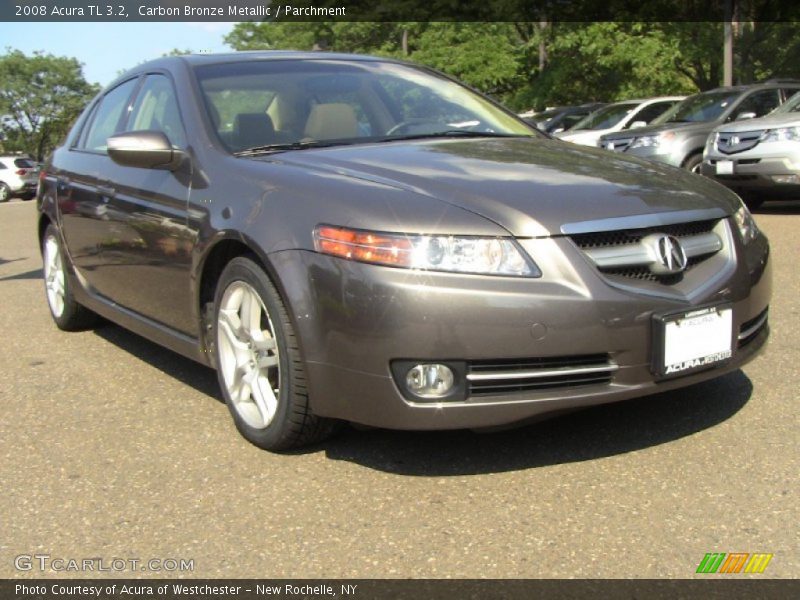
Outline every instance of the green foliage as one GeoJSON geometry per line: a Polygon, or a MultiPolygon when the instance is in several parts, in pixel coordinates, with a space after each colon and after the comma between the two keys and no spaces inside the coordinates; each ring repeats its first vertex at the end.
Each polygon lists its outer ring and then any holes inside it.
{"type": "Polygon", "coordinates": [[[75,58],[59,57],[38,52],[29,57],[17,50],[9,50],[0,59],[0,109],[1,120],[0,127],[4,140],[4,151],[19,151],[28,153],[40,160],[54,147],[67,132],[88,101],[98,92],[97,87],[87,83],[82,74],[82,66],[75,58]]]}

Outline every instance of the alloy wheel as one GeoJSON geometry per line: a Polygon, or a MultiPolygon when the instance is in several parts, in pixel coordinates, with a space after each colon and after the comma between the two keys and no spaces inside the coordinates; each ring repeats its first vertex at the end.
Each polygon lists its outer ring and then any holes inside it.
{"type": "Polygon", "coordinates": [[[58,318],[63,314],[65,305],[65,281],[63,265],[59,244],[54,235],[48,235],[45,241],[44,250],[44,275],[47,297],[50,308],[54,316],[58,318]]]}
{"type": "Polygon", "coordinates": [[[254,288],[244,281],[234,281],[224,290],[217,318],[217,334],[220,369],[223,381],[235,409],[247,425],[256,429],[263,429],[269,426],[276,414],[280,395],[281,373],[278,347],[273,325],[264,303],[254,288]]]}

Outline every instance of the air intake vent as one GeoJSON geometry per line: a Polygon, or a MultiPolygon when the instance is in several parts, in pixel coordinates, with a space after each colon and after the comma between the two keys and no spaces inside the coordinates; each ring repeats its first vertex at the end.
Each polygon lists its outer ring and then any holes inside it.
{"type": "Polygon", "coordinates": [[[618,367],[604,354],[567,357],[474,361],[469,366],[467,377],[469,394],[475,396],[501,395],[518,392],[533,391],[541,391],[558,388],[608,384],[618,367]]]}
{"type": "Polygon", "coordinates": [[[742,324],[738,336],[738,342],[737,347],[741,348],[757,337],[757,336],[767,324],[768,320],[768,309],[765,309],[764,311],[754,318],[742,324]]]}

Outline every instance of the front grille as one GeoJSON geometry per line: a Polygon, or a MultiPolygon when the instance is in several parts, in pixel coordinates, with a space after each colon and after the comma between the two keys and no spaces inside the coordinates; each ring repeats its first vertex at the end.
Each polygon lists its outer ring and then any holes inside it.
{"type": "Polygon", "coordinates": [[[717,149],[724,154],[732,154],[749,150],[757,145],[763,132],[761,129],[756,131],[740,132],[720,132],[717,136],[717,149]]]}
{"type": "Polygon", "coordinates": [[[674,236],[678,238],[696,235],[711,232],[720,219],[709,220],[674,224],[647,228],[580,234],[572,235],[571,239],[583,250],[593,248],[622,245],[639,243],[645,237],[653,233],[661,233],[674,236]]]}
{"type": "Polygon", "coordinates": [[[606,268],[602,269],[602,273],[643,281],[647,281],[658,282],[665,285],[671,285],[682,280],[684,274],[706,259],[709,255],[702,255],[688,258],[686,269],[681,273],[674,275],[664,275],[660,276],[656,275],[650,271],[649,267],[643,266],[612,268],[606,268]]]}
{"type": "Polygon", "coordinates": [[[767,326],[768,320],[768,308],[755,317],[742,324],[738,335],[737,346],[738,348],[742,348],[755,339],[762,330],[767,326]]]}
{"type": "Polygon", "coordinates": [[[606,354],[576,356],[475,361],[469,364],[467,373],[468,391],[470,396],[488,396],[530,391],[541,391],[558,388],[608,384],[618,367],[612,362],[606,354]]]}
{"type": "Polygon", "coordinates": [[[720,222],[719,218],[708,220],[673,224],[645,228],[576,234],[569,237],[578,246],[604,275],[646,282],[655,282],[665,285],[673,285],[679,283],[687,272],[717,253],[724,246],[719,234],[715,229],[720,222]],[[652,239],[644,239],[654,234],[674,236],[683,248],[687,258],[686,269],[676,274],[657,274],[653,254],[652,239]]]}

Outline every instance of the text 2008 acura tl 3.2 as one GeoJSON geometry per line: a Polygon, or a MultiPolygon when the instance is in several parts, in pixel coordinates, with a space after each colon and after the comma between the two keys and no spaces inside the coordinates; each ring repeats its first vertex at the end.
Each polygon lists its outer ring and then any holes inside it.
{"type": "Polygon", "coordinates": [[[689,385],[730,371],[750,360],[766,340],[770,279],[768,243],[737,196],[718,184],[680,170],[549,139],[485,97],[427,69],[385,59],[316,53],[248,53],[167,58],[144,64],[120,77],[91,103],[42,173],[38,198],[47,298],[56,325],[67,330],[86,327],[97,314],[217,370],[221,388],[239,431],[252,443],[275,451],[321,439],[341,420],[402,429],[486,428],[517,422],[545,412],[620,400],[689,385]]]}

